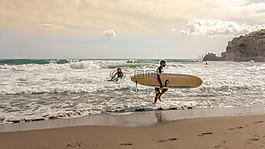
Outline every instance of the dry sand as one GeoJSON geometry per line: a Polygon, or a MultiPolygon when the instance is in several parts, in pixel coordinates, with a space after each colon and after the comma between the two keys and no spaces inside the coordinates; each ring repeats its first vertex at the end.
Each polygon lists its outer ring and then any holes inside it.
{"type": "Polygon", "coordinates": [[[256,115],[254,116],[234,116],[222,117],[202,118],[198,118],[164,122],[160,122],[151,126],[139,127],[104,126],[79,126],[72,127],[25,131],[19,132],[0,132],[0,148],[3,149],[172,149],[251,149],[265,149],[265,115],[256,115]]]}

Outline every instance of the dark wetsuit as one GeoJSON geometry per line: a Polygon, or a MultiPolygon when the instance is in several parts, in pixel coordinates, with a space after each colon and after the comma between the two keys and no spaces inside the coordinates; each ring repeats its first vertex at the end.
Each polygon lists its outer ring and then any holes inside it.
{"type": "Polygon", "coordinates": [[[123,77],[123,73],[121,72],[117,72],[117,78],[122,78],[123,77]]]}

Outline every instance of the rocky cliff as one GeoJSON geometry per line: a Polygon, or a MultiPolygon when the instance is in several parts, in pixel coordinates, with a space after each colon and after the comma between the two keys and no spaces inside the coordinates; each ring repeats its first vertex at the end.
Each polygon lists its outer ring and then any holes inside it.
{"type": "Polygon", "coordinates": [[[212,53],[207,54],[204,58],[203,60],[206,61],[235,61],[239,62],[248,61],[252,60],[256,62],[265,62],[265,28],[261,30],[257,31],[238,37],[232,39],[232,41],[229,41],[227,47],[226,46],[226,51],[221,53],[221,57],[219,57],[212,53]]]}

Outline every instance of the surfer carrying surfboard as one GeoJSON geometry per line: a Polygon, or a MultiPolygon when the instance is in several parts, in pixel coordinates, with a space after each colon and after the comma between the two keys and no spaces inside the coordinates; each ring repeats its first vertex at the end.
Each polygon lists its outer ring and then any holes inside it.
{"type": "Polygon", "coordinates": [[[160,77],[163,71],[162,69],[166,66],[166,61],[162,60],[160,61],[160,65],[156,70],[157,79],[160,85],[160,88],[159,87],[155,87],[155,91],[156,95],[155,96],[154,103],[158,102],[157,101],[157,100],[161,101],[161,97],[168,89],[169,88],[164,88],[164,87],[163,85],[160,77]],[[162,89],[161,93],[160,90],[161,89],[162,89]]]}

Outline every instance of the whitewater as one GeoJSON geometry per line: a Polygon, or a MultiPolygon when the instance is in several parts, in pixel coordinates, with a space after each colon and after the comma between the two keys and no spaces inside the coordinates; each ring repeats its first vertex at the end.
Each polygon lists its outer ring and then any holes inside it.
{"type": "Polygon", "coordinates": [[[0,60],[0,124],[13,123],[64,118],[82,117],[87,115],[96,114],[127,114],[133,112],[138,112],[158,110],[169,110],[200,109],[238,107],[265,106],[265,63],[245,62],[208,62],[207,66],[204,61],[188,60],[175,60],[171,59],[167,60],[167,65],[164,70],[165,73],[171,73],[195,75],[199,77],[203,80],[203,84],[199,88],[185,89],[170,89],[166,94],[162,96],[162,102],[153,105],[154,93],[154,88],[135,84],[130,80],[130,76],[134,75],[138,71],[146,71],[155,70],[158,66],[160,60],[152,60],[33,60],[0,60]],[[119,66],[125,74],[125,78],[118,82],[108,81],[115,72],[119,66]]]}

